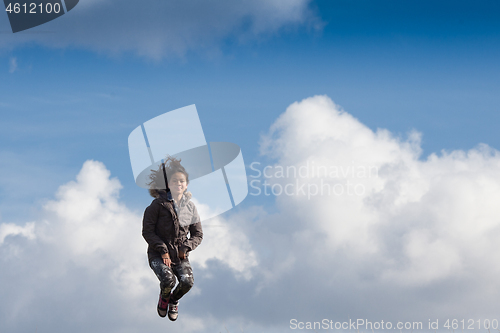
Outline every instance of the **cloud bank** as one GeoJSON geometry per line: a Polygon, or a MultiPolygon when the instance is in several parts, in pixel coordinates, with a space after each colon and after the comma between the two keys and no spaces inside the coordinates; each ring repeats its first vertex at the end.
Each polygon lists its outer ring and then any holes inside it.
{"type": "Polygon", "coordinates": [[[0,224],[1,252],[0,327],[10,332],[22,332],[38,328],[38,332],[71,331],[121,332],[164,329],[166,325],[176,330],[201,332],[230,331],[286,332],[290,330],[290,320],[306,321],[365,319],[376,321],[421,321],[425,330],[429,319],[444,323],[446,318],[482,320],[495,319],[500,287],[498,280],[500,253],[497,243],[500,233],[500,213],[497,203],[500,199],[500,153],[484,143],[469,151],[442,152],[422,158],[420,144],[421,134],[413,132],[403,139],[383,129],[373,131],[325,96],[315,96],[290,105],[262,138],[261,152],[272,164],[255,165],[247,170],[254,195],[258,187],[265,196],[264,180],[269,191],[269,206],[245,206],[209,221],[205,227],[204,241],[190,257],[195,271],[195,287],[181,303],[179,321],[173,324],[160,319],[154,310],[159,285],[145,260],[146,244],[141,236],[141,214],[129,210],[119,199],[120,184],[99,161],[87,161],[74,181],[61,186],[55,197],[43,207],[40,220],[20,226],[7,223],[0,224]],[[26,313],[26,306],[43,302],[44,306],[26,313]]]}
{"type": "MultiPolygon", "coordinates": [[[[317,96],[292,104],[276,121],[262,140],[261,152],[276,162],[267,181],[277,194],[289,184],[303,187],[303,192],[296,191],[291,195],[281,194],[275,198],[290,237],[294,240],[293,255],[307,273],[302,276],[306,289],[311,282],[310,276],[320,277],[318,285],[313,288],[321,300],[326,293],[331,300],[319,301],[310,315],[325,313],[322,309],[331,307],[338,314],[380,318],[427,318],[453,316],[482,318],[493,313],[500,290],[498,282],[500,251],[496,243],[500,233],[500,208],[496,203],[500,198],[500,153],[484,144],[469,151],[443,152],[421,159],[420,133],[412,131],[405,140],[383,129],[372,131],[325,96],[317,96]],[[287,167],[309,171],[296,176],[279,173],[287,167]],[[383,310],[373,305],[383,303],[383,310]]],[[[312,302],[315,298],[299,292],[312,302]]],[[[297,268],[292,265],[290,273],[297,268]]]]}
{"type": "MultiPolygon", "coordinates": [[[[36,330],[40,332],[53,332],[66,331],[87,332],[91,330],[97,332],[135,332],[144,329],[158,330],[165,322],[156,317],[155,311],[157,294],[159,290],[156,277],[147,264],[146,243],[141,235],[142,215],[129,210],[119,199],[120,184],[118,180],[110,177],[110,173],[101,162],[87,160],[74,181],[61,186],[54,199],[47,202],[40,213],[41,220],[21,226],[10,223],[0,223],[1,280],[0,325],[1,331],[22,332],[36,330]]],[[[241,252],[248,241],[243,233],[232,227],[233,238],[227,240],[219,234],[228,232],[225,220],[216,220],[218,228],[207,228],[208,239],[200,247],[200,256],[193,255],[191,260],[194,267],[200,266],[200,274],[210,260],[219,262],[232,274],[248,279],[251,275],[246,270],[256,264],[255,254],[250,251],[241,252]]],[[[188,332],[200,330],[207,324],[199,318],[186,313],[176,327],[188,332]]],[[[201,296],[202,290],[198,287],[192,293],[195,299],[201,296]]]]}
{"type": "MultiPolygon", "coordinates": [[[[81,2],[70,12],[55,20],[33,29],[12,35],[5,35],[0,42],[0,47],[9,48],[33,42],[49,47],[62,48],[82,48],[117,55],[127,51],[147,58],[160,59],[168,55],[181,56],[187,52],[200,50],[215,52],[223,40],[249,41],[267,34],[273,34],[284,28],[299,25],[319,26],[319,21],[309,7],[309,0],[300,0],[286,1],[276,0],[238,1],[158,1],[140,2],[128,0],[114,0],[108,1],[94,0],[81,2]],[[38,31],[47,33],[35,33],[38,31]]],[[[1,25],[5,31],[10,29],[6,15],[1,25]]]]}

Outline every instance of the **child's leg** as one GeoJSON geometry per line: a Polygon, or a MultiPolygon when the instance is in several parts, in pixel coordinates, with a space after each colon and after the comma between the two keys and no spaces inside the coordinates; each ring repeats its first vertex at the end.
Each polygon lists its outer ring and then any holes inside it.
{"type": "Polygon", "coordinates": [[[172,289],[175,285],[175,277],[171,268],[164,264],[162,258],[155,258],[150,261],[150,266],[155,273],[158,278],[160,282],[161,296],[164,300],[168,300],[172,289]]]}
{"type": "Polygon", "coordinates": [[[172,266],[173,271],[177,277],[179,281],[179,283],[172,293],[171,302],[175,303],[185,294],[193,287],[194,281],[192,270],[188,259],[184,259],[179,263],[172,266]]]}

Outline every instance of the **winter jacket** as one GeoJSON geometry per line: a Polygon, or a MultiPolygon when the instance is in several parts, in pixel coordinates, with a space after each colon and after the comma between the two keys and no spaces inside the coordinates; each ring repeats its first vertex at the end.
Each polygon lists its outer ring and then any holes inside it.
{"type": "Polygon", "coordinates": [[[144,213],[142,234],[148,245],[148,257],[149,261],[162,255],[168,252],[172,262],[176,263],[180,261],[178,254],[179,250],[183,251],[186,255],[197,247],[202,242],[203,234],[200,219],[194,203],[190,200],[191,196],[191,192],[186,192],[183,196],[178,206],[174,208],[173,201],[168,200],[165,191],[160,190],[149,192],[156,197],[146,209],[144,213]]]}

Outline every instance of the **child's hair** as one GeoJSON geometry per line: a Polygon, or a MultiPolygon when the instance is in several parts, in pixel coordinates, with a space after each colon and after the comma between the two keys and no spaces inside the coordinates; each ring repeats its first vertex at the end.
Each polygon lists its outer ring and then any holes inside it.
{"type": "MultiPolygon", "coordinates": [[[[186,183],[189,184],[189,176],[186,170],[181,164],[181,159],[177,159],[171,156],[167,156],[164,162],[166,174],[168,181],[175,173],[179,172],[185,175],[186,179],[186,183]]],[[[159,189],[165,189],[165,181],[163,171],[163,167],[161,163],[157,170],[151,170],[151,173],[149,177],[151,181],[148,184],[150,188],[149,190],[150,194],[154,196],[155,192],[156,194],[159,189]]]]}

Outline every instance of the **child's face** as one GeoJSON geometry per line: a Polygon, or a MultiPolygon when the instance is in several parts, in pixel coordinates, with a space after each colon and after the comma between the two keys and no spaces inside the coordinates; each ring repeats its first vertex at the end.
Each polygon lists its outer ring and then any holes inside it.
{"type": "Polygon", "coordinates": [[[184,174],[180,172],[175,172],[171,177],[169,181],[169,187],[173,194],[179,194],[184,192],[187,188],[187,182],[186,178],[184,174]]]}

